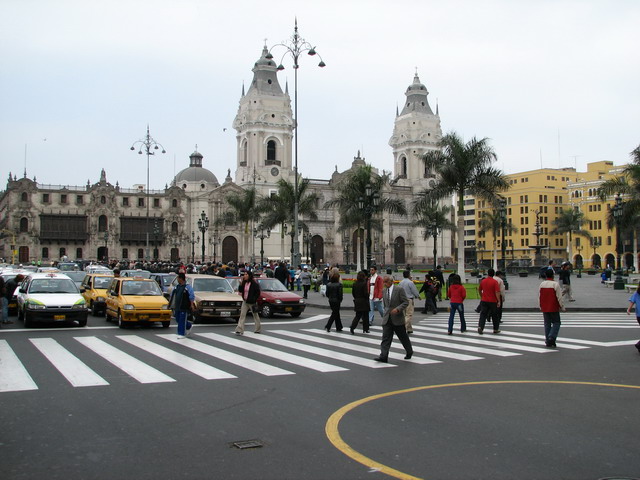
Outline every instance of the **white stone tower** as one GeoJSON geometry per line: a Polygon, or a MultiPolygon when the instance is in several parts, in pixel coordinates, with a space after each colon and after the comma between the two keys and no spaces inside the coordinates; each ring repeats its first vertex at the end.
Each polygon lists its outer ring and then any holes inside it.
{"type": "Polygon", "coordinates": [[[400,185],[427,186],[433,177],[430,172],[426,172],[421,158],[428,150],[438,150],[437,144],[442,136],[439,113],[437,109],[435,115],[429,105],[427,97],[429,93],[426,87],[421,83],[416,71],[413,82],[407,89],[405,93],[407,97],[401,112],[396,111],[393,134],[388,144],[393,148],[394,164],[394,177],[400,185]]]}

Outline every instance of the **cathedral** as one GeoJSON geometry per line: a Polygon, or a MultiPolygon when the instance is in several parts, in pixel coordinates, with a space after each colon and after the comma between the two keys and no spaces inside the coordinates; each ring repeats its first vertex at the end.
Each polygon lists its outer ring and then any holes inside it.
{"type": "MultiPolygon", "coordinates": [[[[253,224],[249,232],[236,219],[225,199],[253,186],[261,197],[277,193],[277,182],[281,179],[294,183],[293,147],[295,122],[287,85],[283,91],[278,79],[278,71],[265,46],[253,69],[253,80],[245,93],[244,85],[233,125],[236,131],[237,153],[234,173],[229,169],[222,184],[204,165],[202,154],[196,150],[189,157],[189,166],[178,173],[164,189],[147,191],[144,187],[126,188],[110,183],[103,169],[96,184],[55,186],[38,184],[36,180],[9,174],[6,190],[0,196],[0,257],[22,263],[56,261],[61,259],[162,261],[243,263],[260,260],[262,250],[264,260],[291,259],[293,225],[282,225],[266,231],[253,224]]],[[[435,184],[435,178],[420,159],[425,152],[436,149],[442,134],[438,109],[434,113],[428,102],[428,91],[416,73],[406,92],[402,109],[397,108],[390,141],[393,169],[381,195],[403,201],[409,214],[404,216],[379,212],[382,227],[372,232],[372,260],[379,265],[433,264],[433,238],[425,240],[423,228],[416,227],[411,208],[414,196],[435,184]]],[[[308,190],[317,195],[317,219],[300,218],[300,253],[305,263],[353,264],[361,267],[363,263],[362,229],[338,233],[338,212],[323,205],[334,198],[336,185],[353,170],[366,164],[359,151],[347,171],[334,171],[330,179],[311,179],[308,190]]],[[[438,262],[453,261],[453,232],[443,231],[437,238],[438,262]]]]}

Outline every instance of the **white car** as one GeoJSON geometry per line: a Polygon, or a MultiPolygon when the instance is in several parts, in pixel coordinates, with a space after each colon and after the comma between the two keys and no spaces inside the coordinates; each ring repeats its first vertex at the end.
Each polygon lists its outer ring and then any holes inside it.
{"type": "Polygon", "coordinates": [[[25,328],[29,328],[36,322],[77,322],[78,326],[83,327],[87,324],[88,311],[86,302],[74,281],[63,273],[34,273],[27,276],[20,286],[16,295],[17,301],[18,317],[23,320],[25,328]]]}

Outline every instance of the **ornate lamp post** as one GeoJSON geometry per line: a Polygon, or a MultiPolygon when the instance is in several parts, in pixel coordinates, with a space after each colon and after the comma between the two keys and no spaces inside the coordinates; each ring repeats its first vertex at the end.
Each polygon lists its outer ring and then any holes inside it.
{"type": "Polygon", "coordinates": [[[192,246],[192,263],[195,264],[195,244],[200,241],[200,237],[198,236],[196,239],[195,233],[196,232],[192,231],[191,239],[189,242],[192,246]]]}
{"type": "MultiPolygon", "coordinates": [[[[287,41],[274,45],[271,50],[282,46],[285,50],[277,68],[279,72],[285,69],[282,62],[287,55],[291,56],[293,61],[294,77],[294,176],[294,223],[292,229],[292,256],[291,260],[292,264],[297,265],[301,263],[300,258],[298,237],[297,239],[299,202],[298,193],[298,129],[298,80],[299,58],[301,54],[306,52],[309,56],[317,55],[316,48],[299,36],[296,18],[295,24],[294,35],[287,41]]],[[[326,65],[320,56],[319,68],[325,67],[326,65]]],[[[273,56],[270,50],[266,57],[272,60],[273,56]]]]}
{"type": "Polygon", "coordinates": [[[263,245],[264,239],[270,237],[271,229],[267,228],[265,229],[264,225],[261,223],[253,228],[254,237],[260,239],[260,260],[261,269],[264,264],[264,250],[263,245]]]}
{"type": "Polygon", "coordinates": [[[623,209],[623,203],[619,193],[615,199],[615,205],[612,207],[614,220],[616,227],[616,243],[617,265],[616,276],[613,287],[616,290],[620,290],[624,289],[624,282],[622,278],[622,267],[621,258],[622,254],[621,229],[621,225],[623,209]]]}
{"type": "Polygon", "coordinates": [[[358,206],[365,214],[365,228],[367,233],[366,244],[366,248],[367,270],[369,270],[372,264],[372,253],[371,222],[371,217],[378,208],[380,200],[380,196],[379,192],[373,192],[371,184],[367,184],[365,188],[365,197],[359,197],[358,202],[358,206]]]}
{"type": "Polygon", "coordinates": [[[197,222],[198,228],[202,235],[202,243],[201,247],[202,251],[202,264],[206,263],[205,262],[205,235],[208,229],[209,225],[209,220],[204,211],[202,211],[200,218],[197,222]]]}
{"type": "Polygon", "coordinates": [[[142,139],[135,142],[133,144],[130,148],[133,152],[138,147],[138,154],[146,153],[147,161],[146,201],[146,215],[145,232],[146,236],[145,259],[148,263],[150,259],[149,252],[149,210],[150,206],[149,202],[150,198],[149,183],[149,174],[150,156],[155,155],[155,150],[161,149],[161,153],[165,155],[166,151],[163,146],[150,136],[149,127],[147,124],[147,129],[146,136],[142,139]]]}

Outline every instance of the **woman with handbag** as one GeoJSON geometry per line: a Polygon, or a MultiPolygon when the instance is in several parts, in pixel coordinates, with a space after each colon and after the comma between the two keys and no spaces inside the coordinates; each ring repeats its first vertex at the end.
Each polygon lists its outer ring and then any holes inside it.
{"type": "Polygon", "coordinates": [[[234,333],[237,335],[243,335],[244,331],[244,325],[248,311],[251,310],[254,319],[255,325],[254,333],[261,333],[261,325],[256,303],[260,294],[260,287],[253,277],[253,273],[250,271],[245,271],[240,285],[238,291],[241,295],[243,300],[239,320],[234,333]]]}
{"type": "Polygon", "coordinates": [[[363,329],[363,333],[369,333],[369,310],[370,306],[367,276],[364,271],[360,271],[352,287],[352,292],[354,304],[355,315],[349,330],[353,336],[356,327],[361,320],[362,321],[363,329]]]}

